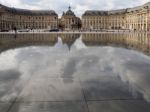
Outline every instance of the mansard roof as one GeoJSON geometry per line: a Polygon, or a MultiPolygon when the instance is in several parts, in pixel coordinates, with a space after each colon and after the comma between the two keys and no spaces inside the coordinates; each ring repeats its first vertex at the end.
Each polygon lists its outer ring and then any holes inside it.
{"type": "Polygon", "coordinates": [[[108,11],[108,15],[119,14],[125,14],[127,11],[127,9],[121,9],[117,10],[112,10],[108,11]]]}
{"type": "Polygon", "coordinates": [[[113,10],[107,11],[103,11],[99,10],[101,11],[95,10],[89,10],[84,13],[83,16],[102,16],[109,15],[118,14],[122,14],[126,13],[126,9],[123,9],[119,10],[113,10]]]}
{"type": "Polygon", "coordinates": [[[146,9],[144,8],[149,9],[150,9],[150,2],[147,3],[141,6],[139,6],[132,8],[121,9],[115,10],[106,11],[98,10],[89,10],[85,11],[85,13],[81,16],[100,16],[111,15],[120,14],[124,14],[128,12],[139,11],[137,10],[146,9]]]}
{"type": "Polygon", "coordinates": [[[2,8],[7,12],[15,14],[24,15],[52,15],[50,16],[54,15],[57,16],[57,13],[53,10],[33,10],[23,9],[8,7],[1,4],[0,5],[1,9],[2,8]]]}
{"type": "Polygon", "coordinates": [[[107,15],[108,14],[107,11],[103,11],[93,10],[88,10],[82,15],[85,16],[91,16],[98,15],[96,16],[101,15],[107,15]]]}

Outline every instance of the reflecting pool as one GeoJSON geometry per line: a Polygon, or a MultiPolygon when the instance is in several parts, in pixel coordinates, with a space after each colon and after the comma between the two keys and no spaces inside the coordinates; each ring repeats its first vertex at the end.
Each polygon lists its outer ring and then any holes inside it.
{"type": "Polygon", "coordinates": [[[31,34],[19,34],[15,36],[11,34],[0,34],[0,112],[150,112],[150,46],[150,35],[145,33],[116,34],[106,33],[101,34],[31,34]]]}

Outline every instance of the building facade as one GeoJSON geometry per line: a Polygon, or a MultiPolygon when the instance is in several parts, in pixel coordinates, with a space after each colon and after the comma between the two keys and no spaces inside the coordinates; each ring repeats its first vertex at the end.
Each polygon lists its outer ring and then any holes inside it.
{"type": "Polygon", "coordinates": [[[55,29],[59,28],[65,30],[77,30],[81,28],[81,26],[83,30],[91,30],[112,29],[122,29],[127,30],[146,31],[150,31],[150,2],[140,6],[132,8],[131,8],[116,10],[105,11],[97,10],[89,10],[87,11],[83,14],[81,19],[74,14],[70,6],[66,12],[63,12],[62,17],[58,20],[58,15],[55,11],[51,10],[30,10],[13,8],[5,6],[0,4],[0,31],[3,30],[10,30],[16,27],[18,29],[28,29],[26,28],[33,29],[55,29]]]}
{"type": "Polygon", "coordinates": [[[98,11],[90,10],[85,12],[82,16],[82,28],[85,30],[90,30],[111,29],[127,29],[141,31],[150,31],[150,2],[141,6],[133,8],[122,9],[120,10],[102,11],[98,11]]]}
{"type": "Polygon", "coordinates": [[[14,28],[15,26],[18,29],[24,29],[28,28],[33,29],[45,29],[50,28],[48,29],[53,29],[58,27],[58,15],[54,12],[56,11],[50,10],[29,10],[13,8],[7,7],[3,5],[0,4],[0,30],[10,30],[14,28]]]}
{"type": "Polygon", "coordinates": [[[77,17],[71,9],[71,8],[69,5],[68,11],[64,12],[63,13],[61,19],[60,17],[60,22],[59,22],[61,27],[65,30],[75,30],[80,28],[81,26],[81,21],[79,17],[77,17]]]}

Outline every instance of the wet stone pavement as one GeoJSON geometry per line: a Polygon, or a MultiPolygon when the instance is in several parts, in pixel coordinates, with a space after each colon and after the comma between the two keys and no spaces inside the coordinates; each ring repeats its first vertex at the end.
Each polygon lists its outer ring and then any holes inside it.
{"type": "Polygon", "coordinates": [[[58,39],[54,45],[50,46],[44,46],[36,45],[19,47],[11,49],[1,52],[0,57],[0,112],[150,112],[150,68],[150,57],[138,51],[134,50],[127,49],[123,47],[103,46],[95,46],[91,45],[89,46],[83,42],[82,36],[75,39],[71,46],[63,42],[62,38],[58,36],[58,39]]]}

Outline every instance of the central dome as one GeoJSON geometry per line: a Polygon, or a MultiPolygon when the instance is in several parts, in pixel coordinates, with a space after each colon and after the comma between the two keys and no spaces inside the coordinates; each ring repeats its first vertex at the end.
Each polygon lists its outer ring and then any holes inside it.
{"type": "Polygon", "coordinates": [[[69,8],[67,12],[66,11],[66,15],[76,16],[75,15],[73,11],[72,12],[70,5],[69,8]]]}

